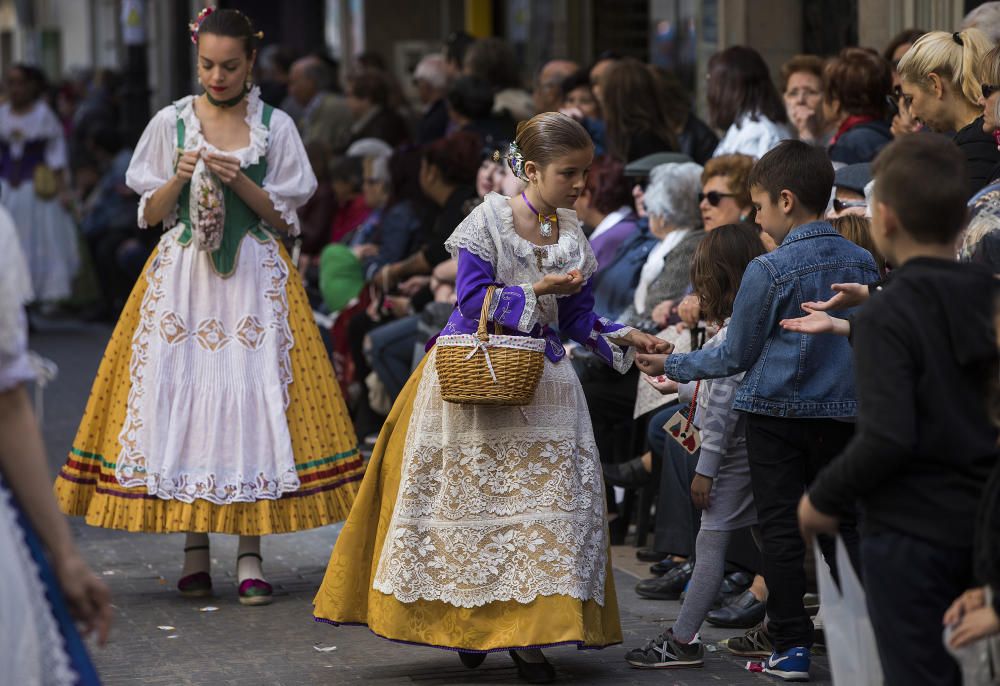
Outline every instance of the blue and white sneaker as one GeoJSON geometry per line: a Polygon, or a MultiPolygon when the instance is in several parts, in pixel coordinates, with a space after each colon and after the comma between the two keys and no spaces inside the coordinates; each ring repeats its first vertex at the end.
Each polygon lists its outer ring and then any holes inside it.
{"type": "Polygon", "coordinates": [[[794,647],[782,652],[774,652],[764,663],[764,672],[787,681],[800,682],[809,682],[810,650],[804,647],[794,647]]]}

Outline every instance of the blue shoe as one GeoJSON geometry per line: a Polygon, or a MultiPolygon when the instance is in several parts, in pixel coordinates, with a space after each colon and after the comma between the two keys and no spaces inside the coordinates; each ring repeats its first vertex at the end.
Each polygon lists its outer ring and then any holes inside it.
{"type": "Polygon", "coordinates": [[[803,647],[794,647],[782,652],[775,652],[764,662],[764,672],[782,679],[786,681],[805,682],[809,681],[810,649],[803,647]]]}

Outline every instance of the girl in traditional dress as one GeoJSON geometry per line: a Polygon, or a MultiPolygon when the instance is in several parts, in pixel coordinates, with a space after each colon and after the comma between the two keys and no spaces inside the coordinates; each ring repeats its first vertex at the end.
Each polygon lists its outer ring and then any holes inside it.
{"type": "Polygon", "coordinates": [[[300,232],[296,211],[316,189],[316,181],[292,119],[260,101],[259,89],[248,87],[257,38],[248,17],[234,10],[205,11],[193,28],[204,95],[187,97],[158,112],[142,135],[127,174],[128,185],[141,195],[138,217],[141,228],[161,222],[168,228],[129,298],[105,355],[69,458],[55,486],[63,510],[97,526],[147,532],[188,532],[180,592],[195,597],[211,593],[208,531],[240,535],[237,563],[240,602],[253,605],[270,603],[272,591],[261,570],[259,535],[316,528],[345,518],[364,470],[350,421],[295,268],[275,234],[300,232]],[[223,183],[224,225],[220,225],[212,178],[223,183]]]}
{"type": "Polygon", "coordinates": [[[324,581],[315,599],[315,618],[334,624],[364,624],[383,638],[459,651],[466,666],[478,666],[489,652],[510,650],[522,678],[534,682],[550,682],[555,674],[539,648],[567,644],[596,649],[622,641],[608,551],[603,483],[589,415],[579,381],[565,358],[560,335],[579,341],[623,374],[631,366],[635,347],[644,350],[664,348],[660,340],[593,314],[593,298],[588,281],[598,266],[572,206],[583,189],[594,147],[582,126],[566,115],[545,112],[521,124],[508,162],[529,186],[513,199],[491,192],[455,230],[446,245],[458,262],[457,305],[442,335],[474,333],[489,286],[497,286],[488,307],[489,319],[506,333],[546,340],[546,360],[541,380],[529,406],[503,407],[444,403],[433,349],[400,394],[378,440],[356,504],[336,544],[324,581]]]}
{"type": "Polygon", "coordinates": [[[0,665],[3,683],[37,686],[97,686],[99,680],[73,620],[80,620],[87,631],[95,631],[101,644],[106,640],[111,618],[110,595],[105,585],[90,570],[73,543],[68,525],[50,493],[44,445],[25,385],[36,376],[27,354],[27,328],[23,305],[31,299],[30,276],[17,242],[16,231],[8,212],[0,205],[0,277],[0,579],[0,665]]]}
{"type": "Polygon", "coordinates": [[[37,68],[19,64],[9,68],[5,77],[9,101],[0,105],[0,200],[12,216],[29,269],[35,298],[41,302],[56,301],[70,296],[72,283],[79,265],[78,236],[73,220],[60,201],[67,165],[67,151],[62,124],[43,99],[44,77],[37,68]]]}

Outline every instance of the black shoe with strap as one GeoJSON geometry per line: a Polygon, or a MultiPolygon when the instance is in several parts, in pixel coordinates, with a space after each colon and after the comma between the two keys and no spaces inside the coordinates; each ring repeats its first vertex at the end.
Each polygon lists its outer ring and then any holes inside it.
{"type": "Polygon", "coordinates": [[[692,576],[695,562],[688,560],[675,567],[661,577],[654,577],[640,581],[635,588],[637,594],[644,598],[664,600],[677,600],[692,576]]]}
{"type": "Polygon", "coordinates": [[[734,597],[720,608],[709,611],[706,617],[706,621],[714,626],[726,628],[739,628],[748,629],[756,626],[763,621],[766,613],[766,605],[755,597],[749,589],[734,597]]]}

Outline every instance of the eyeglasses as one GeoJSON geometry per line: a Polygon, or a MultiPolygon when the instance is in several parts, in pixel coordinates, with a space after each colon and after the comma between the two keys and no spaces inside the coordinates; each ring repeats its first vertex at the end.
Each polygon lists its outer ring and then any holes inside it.
{"type": "Polygon", "coordinates": [[[989,99],[991,95],[999,91],[1000,91],[1000,86],[986,84],[982,84],[981,88],[982,90],[982,94],[984,99],[989,99]]]}
{"type": "Polygon", "coordinates": [[[698,197],[699,203],[700,203],[707,199],[710,205],[714,207],[718,207],[723,197],[735,197],[735,195],[731,193],[723,193],[716,191],[711,191],[707,193],[699,192],[698,197]]]}
{"type": "Polygon", "coordinates": [[[832,202],[834,211],[838,214],[849,208],[867,208],[867,202],[863,200],[852,200],[846,201],[836,198],[832,202]]]}

